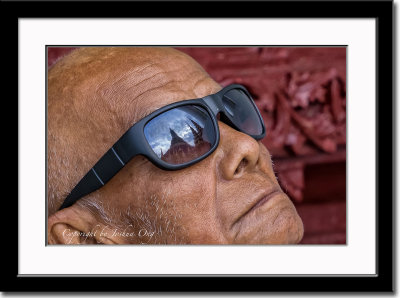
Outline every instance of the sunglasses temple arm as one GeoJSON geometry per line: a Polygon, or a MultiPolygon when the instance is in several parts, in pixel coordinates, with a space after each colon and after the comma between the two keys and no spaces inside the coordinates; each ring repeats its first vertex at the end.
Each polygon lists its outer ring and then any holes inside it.
{"type": "Polygon", "coordinates": [[[78,200],[84,196],[98,189],[108,182],[118,171],[120,171],[125,164],[112,146],[104,155],[88,173],[84,176],[67,197],[63,203],[59,210],[63,209],[70,206],[78,200]]]}

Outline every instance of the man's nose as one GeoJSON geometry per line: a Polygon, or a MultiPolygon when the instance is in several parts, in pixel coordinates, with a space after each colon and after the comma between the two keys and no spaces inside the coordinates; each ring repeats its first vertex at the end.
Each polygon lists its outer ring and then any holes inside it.
{"type": "Polygon", "coordinates": [[[253,138],[230,127],[222,122],[218,121],[220,132],[220,137],[219,150],[223,150],[223,157],[220,164],[220,167],[223,177],[228,180],[241,176],[246,172],[252,172],[257,165],[260,153],[260,147],[257,141],[253,138]]]}

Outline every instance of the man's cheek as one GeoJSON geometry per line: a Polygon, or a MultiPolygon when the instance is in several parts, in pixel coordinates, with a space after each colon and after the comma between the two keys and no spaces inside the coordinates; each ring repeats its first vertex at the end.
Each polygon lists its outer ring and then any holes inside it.
{"type": "Polygon", "coordinates": [[[174,203],[174,207],[175,213],[179,215],[178,222],[181,227],[181,231],[184,231],[190,242],[195,243],[201,239],[208,243],[208,241],[215,241],[215,237],[220,237],[220,231],[216,231],[218,227],[216,209],[216,186],[215,177],[207,171],[203,170],[198,172],[191,170],[183,177],[181,177],[180,183],[176,183],[170,186],[174,190],[170,195],[170,201],[174,203]]]}

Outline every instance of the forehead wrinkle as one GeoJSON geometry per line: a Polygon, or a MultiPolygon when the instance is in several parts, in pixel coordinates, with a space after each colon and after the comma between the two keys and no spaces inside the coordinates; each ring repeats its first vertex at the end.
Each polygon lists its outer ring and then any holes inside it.
{"type": "Polygon", "coordinates": [[[158,59],[158,63],[152,63],[143,67],[138,70],[137,69],[131,70],[126,70],[121,76],[119,81],[126,81],[130,82],[135,81],[135,83],[127,88],[126,91],[132,88],[138,87],[141,84],[160,78],[164,80],[172,80],[183,79],[188,80],[188,77],[190,77],[195,73],[205,73],[202,69],[197,68],[195,65],[191,64],[187,60],[181,61],[183,60],[174,61],[171,66],[179,66],[172,68],[168,66],[170,57],[163,57],[158,59]],[[195,70],[188,73],[188,70],[192,69],[195,68],[195,70]]]}
{"type": "Polygon", "coordinates": [[[159,109],[174,102],[181,101],[176,99],[182,98],[182,91],[178,89],[178,90],[174,92],[170,88],[166,93],[169,99],[167,103],[165,102],[161,102],[154,100],[150,102],[145,98],[152,98],[151,93],[156,92],[158,93],[159,89],[163,89],[167,86],[177,82],[171,81],[165,84],[147,90],[142,93],[135,98],[134,103],[134,107],[135,113],[133,119],[133,123],[135,123],[159,109]]]}
{"type": "Polygon", "coordinates": [[[191,73],[185,75],[185,80],[178,80],[177,78],[182,72],[182,68],[178,68],[167,71],[163,71],[162,68],[158,67],[153,68],[158,63],[154,63],[139,69],[128,70],[117,76],[114,74],[107,76],[95,84],[95,92],[100,95],[120,95],[124,97],[127,93],[131,93],[124,98],[135,98],[139,97],[147,91],[153,89],[154,87],[162,87],[171,81],[189,83],[189,79],[194,73],[198,73],[198,70],[190,72],[191,73]],[[154,69],[152,69],[144,74],[140,73],[151,67],[154,69]],[[174,73],[179,75],[173,75],[174,73]]]}
{"type": "MultiPolygon", "coordinates": [[[[200,69],[196,69],[186,74],[182,75],[182,68],[178,68],[169,71],[158,73],[145,79],[137,84],[128,88],[127,90],[136,87],[140,87],[141,84],[145,84],[149,81],[155,80],[159,75],[165,83],[161,83],[161,86],[152,87],[148,89],[144,88],[137,88],[144,90],[144,91],[137,95],[136,98],[143,96],[147,91],[151,91],[156,89],[161,88],[173,83],[180,85],[177,89],[193,94],[191,98],[184,97],[180,100],[183,100],[197,98],[194,91],[198,85],[202,83],[206,80],[211,78],[205,72],[200,69]],[[175,76],[169,75],[174,73],[179,74],[175,76]],[[179,84],[183,82],[185,84],[179,84]]],[[[152,86],[155,84],[150,84],[152,86]]]]}
{"type": "MultiPolygon", "coordinates": [[[[203,97],[207,95],[199,96],[195,95],[190,98],[184,98],[166,104],[156,103],[150,108],[145,109],[143,110],[139,113],[137,113],[137,118],[134,118],[138,121],[143,118],[144,118],[157,110],[170,104],[175,103],[182,101],[196,99],[203,97]]],[[[195,83],[193,90],[195,94],[198,92],[195,92],[195,91],[198,85],[209,79],[208,77],[204,77],[195,83]]],[[[173,81],[176,83],[185,82],[184,80],[180,81],[173,81]]],[[[155,88],[155,90],[157,89],[159,88],[155,88]]],[[[147,91],[151,91],[153,90],[149,90],[147,91]]],[[[141,94],[142,95],[145,93],[141,94]]]]}
{"type": "Polygon", "coordinates": [[[114,73],[107,73],[103,76],[98,74],[90,79],[91,82],[84,85],[93,87],[94,95],[90,104],[92,106],[92,110],[102,106],[101,111],[102,110],[106,113],[102,116],[107,118],[112,117],[114,122],[115,121],[121,122],[121,124],[126,123],[138,118],[137,115],[141,109],[136,99],[146,92],[154,88],[149,89],[148,86],[154,86],[161,88],[169,82],[167,75],[157,79],[156,77],[159,72],[160,68],[156,67],[157,63],[153,63],[143,67],[131,69],[118,74],[114,73]],[[149,83],[144,86],[140,85],[148,81],[149,83]],[[142,75],[143,71],[145,71],[145,75],[142,75]],[[154,78],[154,82],[150,79],[154,78]]]}
{"type": "Polygon", "coordinates": [[[204,82],[208,75],[197,70],[190,72],[185,80],[179,80],[171,76],[167,76],[164,74],[169,73],[176,72],[180,69],[162,73],[158,73],[134,85],[123,90],[130,95],[125,97],[127,101],[125,106],[129,108],[132,112],[130,119],[130,126],[158,109],[174,102],[197,98],[198,98],[193,90],[198,86],[198,82],[204,82]],[[202,76],[195,76],[196,73],[200,73],[202,76]],[[159,76],[161,76],[161,80],[158,80],[159,76]]]}
{"type": "MultiPolygon", "coordinates": [[[[184,89],[188,90],[190,89],[189,85],[193,77],[196,77],[195,74],[201,74],[203,78],[201,80],[207,76],[201,70],[197,69],[188,73],[182,71],[182,67],[178,68],[166,71],[161,71],[151,75],[141,80],[137,83],[133,85],[128,87],[125,91],[129,91],[133,88],[139,87],[143,84],[150,83],[152,87],[154,81],[160,78],[162,82],[163,81],[168,83],[169,81],[177,83],[183,83],[181,82],[187,83],[180,86],[184,89]]],[[[127,79],[125,80],[130,81],[130,74],[126,74],[127,79]]],[[[196,79],[197,84],[198,79],[196,79]]],[[[145,87],[141,89],[146,89],[145,87]]],[[[140,96],[141,94],[137,95],[140,96]]],[[[137,88],[140,89],[142,88],[137,88]]]]}
{"type": "MultiPolygon", "coordinates": [[[[126,70],[118,69],[118,73],[108,71],[102,74],[97,75],[103,76],[96,85],[96,93],[103,94],[109,93],[110,94],[115,94],[122,93],[138,85],[142,81],[146,80],[146,74],[141,73],[145,71],[156,66],[158,63],[153,63],[140,68],[136,67],[126,70]],[[129,87],[126,86],[131,84],[131,82],[135,83],[129,87]]],[[[154,76],[152,74],[150,77],[154,76]]],[[[155,71],[150,72],[154,73],[155,71]]]]}

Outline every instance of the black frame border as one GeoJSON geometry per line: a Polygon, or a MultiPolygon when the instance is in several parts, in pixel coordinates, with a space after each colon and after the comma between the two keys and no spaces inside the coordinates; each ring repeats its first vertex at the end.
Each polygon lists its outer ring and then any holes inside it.
{"type": "Polygon", "coordinates": [[[8,31],[6,37],[8,46],[2,49],[3,57],[8,57],[4,65],[4,72],[10,75],[2,77],[4,86],[13,91],[10,101],[18,104],[18,73],[13,72],[18,64],[18,18],[25,18],[155,18],[302,18],[376,18],[376,87],[376,166],[377,240],[376,244],[377,258],[377,275],[345,275],[289,276],[189,276],[92,276],[18,276],[18,196],[10,200],[3,200],[3,208],[8,215],[1,218],[3,225],[11,230],[7,234],[7,243],[3,243],[4,255],[10,261],[2,264],[0,290],[7,292],[60,292],[221,292],[226,293],[249,292],[255,293],[266,292],[394,292],[394,228],[394,198],[395,190],[393,160],[394,152],[393,139],[385,136],[393,136],[393,116],[395,105],[393,94],[393,1],[378,1],[212,1],[171,2],[163,1],[124,1],[42,2],[30,1],[0,2],[1,19],[2,29],[8,31]]]}

